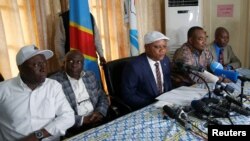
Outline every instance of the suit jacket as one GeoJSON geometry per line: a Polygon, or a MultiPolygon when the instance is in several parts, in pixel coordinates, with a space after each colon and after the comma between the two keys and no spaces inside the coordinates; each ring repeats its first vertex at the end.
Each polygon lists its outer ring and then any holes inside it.
{"type": "MultiPolygon", "coordinates": [[[[241,67],[241,63],[240,61],[234,53],[231,46],[230,45],[226,45],[228,46],[223,47],[224,51],[223,57],[224,61],[224,65],[226,66],[229,65],[233,67],[234,69],[239,68],[241,67]]],[[[217,62],[218,58],[216,55],[216,51],[214,46],[214,42],[213,42],[209,45],[209,49],[212,54],[212,55],[215,61],[216,60],[217,62]]]]}
{"type": "MultiPolygon", "coordinates": [[[[134,109],[137,109],[145,106],[150,104],[156,100],[154,99],[158,96],[157,85],[155,80],[145,53],[143,53],[127,64],[124,68],[122,76],[122,92],[121,90],[122,97],[126,103],[134,109]]],[[[172,89],[172,86],[170,78],[170,62],[168,57],[165,57],[161,62],[162,69],[164,81],[164,92],[168,91],[172,89]]]]}
{"type": "MultiPolygon", "coordinates": [[[[94,111],[100,112],[103,116],[106,116],[109,105],[108,100],[106,95],[101,88],[96,79],[93,72],[87,71],[85,71],[85,75],[82,78],[84,84],[90,97],[90,101],[92,102],[94,109],[94,111]]],[[[74,92],[72,88],[69,80],[66,74],[66,73],[61,71],[49,77],[56,80],[62,85],[64,93],[65,93],[66,97],[75,113],[75,126],[80,126],[82,116],[79,116],[78,113],[76,102],[76,98],[74,92]]]]}

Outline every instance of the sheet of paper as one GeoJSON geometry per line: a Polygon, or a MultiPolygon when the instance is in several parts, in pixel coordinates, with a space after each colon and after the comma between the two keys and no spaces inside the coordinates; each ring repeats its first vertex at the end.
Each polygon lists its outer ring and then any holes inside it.
{"type": "Polygon", "coordinates": [[[190,105],[190,104],[192,100],[196,100],[200,99],[205,96],[208,92],[206,89],[190,87],[183,86],[178,88],[177,88],[163,94],[156,98],[158,100],[160,100],[154,105],[157,106],[162,106],[163,103],[166,103],[168,105],[176,105],[185,106],[190,105]]]}

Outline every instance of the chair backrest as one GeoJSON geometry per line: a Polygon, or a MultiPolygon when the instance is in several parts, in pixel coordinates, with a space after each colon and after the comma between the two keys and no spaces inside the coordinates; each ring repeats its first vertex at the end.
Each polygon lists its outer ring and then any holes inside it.
{"type": "Polygon", "coordinates": [[[121,78],[123,69],[126,64],[127,63],[136,57],[126,57],[128,58],[123,58],[111,61],[106,63],[103,68],[104,68],[104,72],[107,86],[109,94],[110,95],[115,97],[119,97],[120,99],[121,93],[120,95],[121,87],[121,78]]]}
{"type": "Polygon", "coordinates": [[[0,82],[5,80],[4,79],[4,78],[0,72],[0,82]]]}

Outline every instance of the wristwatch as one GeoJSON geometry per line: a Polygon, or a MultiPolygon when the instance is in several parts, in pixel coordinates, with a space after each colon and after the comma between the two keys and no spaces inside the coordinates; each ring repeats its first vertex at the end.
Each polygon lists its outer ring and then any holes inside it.
{"type": "Polygon", "coordinates": [[[36,138],[40,141],[44,138],[43,132],[40,130],[38,130],[34,132],[36,138]]]}

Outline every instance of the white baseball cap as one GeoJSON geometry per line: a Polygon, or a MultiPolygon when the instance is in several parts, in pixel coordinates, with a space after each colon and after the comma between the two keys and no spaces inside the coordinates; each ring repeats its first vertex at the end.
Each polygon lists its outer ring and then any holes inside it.
{"type": "Polygon", "coordinates": [[[28,45],[23,47],[19,50],[19,51],[16,56],[16,61],[17,65],[21,65],[22,64],[27,60],[36,55],[41,54],[45,56],[46,60],[47,60],[53,56],[53,52],[50,50],[40,50],[34,45],[28,45]]]}
{"type": "Polygon", "coordinates": [[[145,34],[144,39],[144,43],[147,44],[153,43],[153,42],[164,39],[168,40],[170,39],[163,34],[157,31],[153,31],[151,32],[147,32],[149,33],[145,34]]]}

